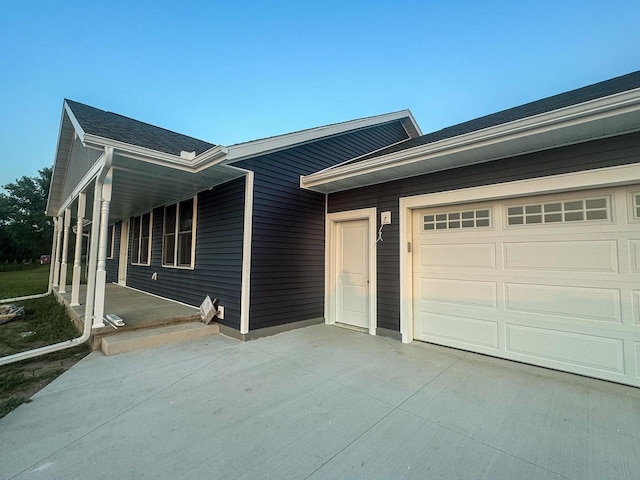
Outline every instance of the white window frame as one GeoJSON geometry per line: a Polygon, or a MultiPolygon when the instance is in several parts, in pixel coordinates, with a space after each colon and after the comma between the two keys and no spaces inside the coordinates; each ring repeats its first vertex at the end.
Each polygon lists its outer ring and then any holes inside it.
{"type": "Polygon", "coordinates": [[[131,218],[131,237],[132,241],[131,258],[130,265],[146,266],[150,266],[151,262],[153,231],[153,212],[146,212],[148,213],[131,218]],[[140,262],[140,256],[142,240],[142,230],[143,218],[147,215],[149,215],[149,236],[147,256],[147,263],[140,262]],[[133,242],[135,238],[134,226],[136,218],[140,219],[139,225],[138,240],[139,244],[137,249],[138,255],[137,261],[134,261],[133,255],[136,250],[133,246],[133,242]]]}
{"type": "Polygon", "coordinates": [[[196,241],[198,196],[196,195],[190,199],[186,199],[171,205],[166,205],[163,209],[163,222],[162,253],[161,260],[163,268],[188,269],[194,269],[195,265],[195,257],[196,241]],[[192,213],[191,236],[191,241],[190,264],[177,264],[179,254],[178,247],[180,231],[179,232],[180,214],[180,204],[188,200],[192,200],[192,213]],[[172,263],[165,263],[165,253],[166,225],[166,209],[169,207],[175,207],[176,211],[175,217],[175,229],[173,234],[174,238],[173,261],[172,263]]]}
{"type": "Polygon", "coordinates": [[[613,204],[611,195],[587,195],[566,194],[562,195],[558,195],[539,197],[527,202],[513,202],[505,204],[504,219],[504,226],[509,229],[532,228],[543,227],[547,228],[551,226],[557,227],[570,226],[578,224],[611,224],[613,216],[613,204]],[[588,207],[587,202],[596,200],[605,200],[605,207],[588,207]],[[582,208],[574,210],[566,210],[566,203],[582,202],[582,208]],[[567,220],[565,215],[578,212],[582,213],[582,219],[576,220],[567,220]],[[589,212],[606,212],[606,218],[588,218],[589,212]],[[544,207],[552,204],[559,204],[559,210],[550,211],[546,211],[544,207]],[[530,216],[540,217],[540,221],[528,223],[526,218],[530,216]],[[545,216],[559,215],[561,220],[551,221],[547,220],[545,216]],[[539,212],[527,212],[527,207],[540,207],[539,212]],[[523,223],[510,223],[511,218],[521,218],[523,223]],[[510,213],[510,209],[519,208],[523,210],[518,213],[510,213]]]}
{"type": "Polygon", "coordinates": [[[114,258],[115,240],[115,224],[113,224],[108,227],[108,246],[106,259],[112,259],[114,258]]]}

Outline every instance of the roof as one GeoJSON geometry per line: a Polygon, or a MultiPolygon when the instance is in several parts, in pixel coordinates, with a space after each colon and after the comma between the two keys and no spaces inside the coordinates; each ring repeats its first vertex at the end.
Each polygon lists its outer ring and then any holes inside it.
{"type": "Polygon", "coordinates": [[[337,165],[302,177],[301,187],[324,193],[336,192],[378,183],[491,161],[593,140],[640,131],[640,70],[625,75],[485,116],[413,138],[337,165]]]}
{"type": "Polygon", "coordinates": [[[484,116],[401,142],[371,154],[360,157],[356,161],[377,157],[446,139],[525,118],[582,103],[633,89],[640,88],[640,70],[628,74],[542,99],[484,116]]]}
{"type": "Polygon", "coordinates": [[[191,152],[195,151],[197,155],[214,147],[215,145],[207,142],[117,114],[86,105],[78,102],[66,99],[65,101],[71,110],[80,127],[84,133],[141,147],[161,152],[179,156],[182,151],[191,152]]]}

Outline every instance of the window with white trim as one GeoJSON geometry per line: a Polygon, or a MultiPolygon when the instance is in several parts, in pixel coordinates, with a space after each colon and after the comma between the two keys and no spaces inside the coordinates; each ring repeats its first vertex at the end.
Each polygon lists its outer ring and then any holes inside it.
{"type": "Polygon", "coordinates": [[[106,258],[109,259],[113,259],[114,246],[115,238],[115,226],[111,224],[108,228],[108,234],[107,253],[106,258]]]}
{"type": "Polygon", "coordinates": [[[162,263],[164,267],[193,268],[194,262],[196,213],[197,197],[194,198],[165,207],[164,212],[163,242],[162,263]]]}
{"type": "Polygon", "coordinates": [[[461,229],[485,227],[491,227],[491,210],[486,209],[469,210],[465,210],[454,212],[448,212],[429,214],[423,216],[423,230],[425,231],[455,229],[461,229]]]}
{"type": "Polygon", "coordinates": [[[640,219],[640,193],[635,193],[634,195],[633,193],[634,205],[634,210],[633,208],[634,214],[634,218],[636,219],[640,219]]]}
{"type": "Polygon", "coordinates": [[[151,253],[152,216],[152,213],[147,213],[141,216],[133,217],[131,224],[132,226],[132,241],[131,264],[138,265],[150,265],[151,253]]]}
{"type": "Polygon", "coordinates": [[[600,221],[609,219],[609,201],[608,197],[593,197],[595,198],[574,199],[559,201],[559,200],[542,203],[510,206],[507,207],[507,226],[516,226],[536,224],[543,224],[566,223],[600,221]]]}

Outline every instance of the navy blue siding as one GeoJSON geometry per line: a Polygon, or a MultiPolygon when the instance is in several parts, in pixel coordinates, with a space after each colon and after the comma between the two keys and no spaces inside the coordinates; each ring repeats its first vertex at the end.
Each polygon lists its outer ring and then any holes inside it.
{"type": "Polygon", "coordinates": [[[198,194],[195,266],[194,270],[167,268],[162,267],[163,207],[153,210],[152,253],[150,266],[128,265],[127,285],[168,298],[196,306],[200,305],[206,295],[219,299],[221,305],[225,305],[225,318],[221,323],[239,329],[240,316],[245,182],[243,177],[198,194]],[[156,282],[150,279],[154,272],[158,273],[156,282]]]}
{"type": "MultiPolygon", "coordinates": [[[[106,274],[107,272],[106,281],[109,282],[118,282],[119,258],[120,252],[121,230],[122,222],[118,222],[114,225],[115,235],[113,251],[113,258],[106,261],[106,274]]],[[[108,241],[111,241],[110,237],[108,241]]]]}
{"type": "Polygon", "coordinates": [[[378,327],[400,331],[399,246],[399,197],[431,193],[553,175],[639,162],[640,156],[640,134],[630,134],[624,136],[585,143],[553,150],[524,155],[502,160],[414,177],[332,194],[328,198],[328,212],[331,213],[375,206],[379,211],[391,211],[393,223],[384,227],[383,242],[377,243],[378,327]]]}
{"type": "Polygon", "coordinates": [[[368,128],[240,162],[236,166],[254,171],[254,190],[251,273],[250,330],[299,321],[320,318],[324,316],[324,251],[325,229],[325,195],[303,190],[299,188],[300,177],[408,138],[407,133],[398,121],[389,124],[368,128]]]}

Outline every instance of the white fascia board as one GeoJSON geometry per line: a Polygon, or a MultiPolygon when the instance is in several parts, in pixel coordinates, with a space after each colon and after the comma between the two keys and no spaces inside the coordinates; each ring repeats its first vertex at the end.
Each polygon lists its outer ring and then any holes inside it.
{"type": "Polygon", "coordinates": [[[196,173],[214,164],[219,163],[225,158],[227,151],[226,147],[218,145],[208,150],[197,156],[192,160],[185,159],[177,155],[170,154],[98,136],[91,134],[85,134],[83,138],[83,145],[88,148],[102,149],[105,147],[113,147],[118,154],[131,158],[147,162],[196,173]]]}
{"type": "Polygon", "coordinates": [[[60,122],[58,138],[56,147],[54,161],[48,195],[47,198],[47,204],[45,210],[46,215],[53,216],[57,216],[59,212],[53,212],[53,207],[51,204],[51,198],[55,182],[54,181],[58,172],[58,163],[61,145],[61,140],[64,133],[63,131],[64,125],[65,115],[67,115],[71,120],[71,116],[67,114],[67,105],[65,101],[63,104],[63,109],[60,122]]]}
{"type": "Polygon", "coordinates": [[[253,141],[233,145],[228,147],[228,153],[225,162],[230,163],[269,153],[312,141],[356,130],[405,118],[409,118],[418,132],[421,132],[409,109],[400,111],[319,127],[253,141]]]}
{"type": "Polygon", "coordinates": [[[64,105],[64,110],[67,114],[76,132],[76,133],[81,140],[83,140],[85,133],[75,116],[72,110],[65,100],[64,105]]]}
{"type": "Polygon", "coordinates": [[[302,177],[300,185],[304,188],[310,188],[343,179],[427,159],[433,157],[454,153],[508,140],[516,140],[536,133],[540,133],[630,112],[640,109],[640,89],[632,90],[544,113],[507,123],[419,146],[336,168],[330,168],[302,177]]]}

